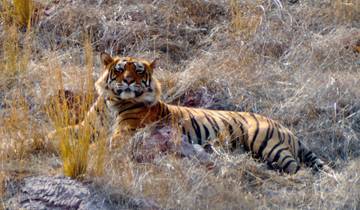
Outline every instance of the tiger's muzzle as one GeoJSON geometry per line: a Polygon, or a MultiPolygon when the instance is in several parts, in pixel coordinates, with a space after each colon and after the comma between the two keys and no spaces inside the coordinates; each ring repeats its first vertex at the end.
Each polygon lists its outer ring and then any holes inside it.
{"type": "Polygon", "coordinates": [[[129,83],[124,81],[120,82],[115,82],[115,81],[110,85],[113,90],[114,94],[121,99],[125,100],[130,99],[132,99],[138,97],[142,95],[144,91],[141,85],[137,84],[134,80],[133,82],[129,84],[129,83]]]}

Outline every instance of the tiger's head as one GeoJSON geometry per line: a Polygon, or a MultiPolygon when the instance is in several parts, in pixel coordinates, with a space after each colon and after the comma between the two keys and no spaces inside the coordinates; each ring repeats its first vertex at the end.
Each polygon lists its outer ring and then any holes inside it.
{"type": "Polygon", "coordinates": [[[155,66],[155,61],[149,62],[145,60],[129,57],[112,57],[103,51],[100,56],[102,62],[105,67],[105,72],[101,78],[95,84],[98,92],[116,99],[116,100],[129,101],[140,103],[144,103],[151,106],[160,100],[161,90],[160,83],[153,77],[153,73],[155,66]]]}

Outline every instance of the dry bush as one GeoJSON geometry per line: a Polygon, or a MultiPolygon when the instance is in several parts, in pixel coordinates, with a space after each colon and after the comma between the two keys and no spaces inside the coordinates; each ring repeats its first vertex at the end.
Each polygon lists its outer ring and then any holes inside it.
{"type": "MultiPolygon", "coordinates": [[[[91,140],[96,133],[106,133],[102,131],[105,128],[98,128],[95,131],[90,124],[86,124],[77,130],[73,129],[62,129],[69,126],[76,126],[81,123],[90,107],[95,100],[94,89],[94,82],[92,76],[93,70],[93,61],[92,48],[88,38],[85,38],[84,46],[85,68],[86,71],[81,85],[82,87],[81,92],[75,93],[65,89],[61,68],[58,67],[55,69],[56,73],[55,79],[59,82],[56,85],[59,94],[52,98],[46,106],[46,112],[52,120],[55,128],[57,139],[48,139],[51,141],[55,141],[55,148],[58,148],[63,162],[63,166],[64,174],[73,178],[83,178],[88,168],[89,158],[89,153],[91,140]]],[[[96,157],[94,166],[92,167],[95,175],[102,175],[104,166],[103,159],[105,151],[105,142],[101,139],[106,137],[102,134],[98,135],[99,141],[96,147],[97,150],[91,151],[94,155],[96,157]]]]}

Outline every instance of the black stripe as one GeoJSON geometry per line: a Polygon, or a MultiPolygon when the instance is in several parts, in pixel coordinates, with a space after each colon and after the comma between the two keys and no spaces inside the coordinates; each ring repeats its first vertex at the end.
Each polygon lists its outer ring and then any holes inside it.
{"type": "Polygon", "coordinates": [[[279,133],[281,133],[281,142],[284,143],[286,139],[285,136],[286,135],[283,130],[279,133]]]}
{"type": "Polygon", "coordinates": [[[270,140],[273,136],[273,135],[275,128],[272,120],[269,120],[269,126],[270,124],[272,128],[270,134],[269,133],[269,138],[270,140]]]}
{"type": "Polygon", "coordinates": [[[116,73],[115,75],[113,71],[110,71],[109,77],[110,81],[109,83],[110,83],[116,79],[116,73]]]}
{"type": "Polygon", "coordinates": [[[159,103],[160,109],[160,115],[161,117],[165,116],[165,106],[163,104],[159,103]]]}
{"type": "Polygon", "coordinates": [[[288,142],[289,147],[292,146],[291,137],[289,132],[287,132],[288,142]]]}
{"type": "Polygon", "coordinates": [[[220,112],[216,112],[216,114],[220,115],[223,120],[227,120],[227,117],[224,115],[219,111],[220,112]]]}
{"type": "Polygon", "coordinates": [[[268,159],[276,148],[281,145],[281,142],[278,142],[277,144],[273,146],[273,147],[270,151],[265,159],[268,159]]]}
{"type": "MultiPolygon", "coordinates": [[[[236,149],[237,147],[237,143],[241,144],[239,143],[241,143],[240,136],[238,135],[236,135],[234,140],[231,141],[231,147],[232,151],[236,149]]],[[[239,126],[239,128],[241,131],[241,135],[245,134],[244,133],[243,127],[242,123],[238,121],[232,116],[231,117],[232,121],[233,120],[235,124],[239,126]]],[[[231,114],[233,114],[232,112],[231,114]]]]}
{"type": "Polygon", "coordinates": [[[317,158],[314,154],[311,159],[310,158],[309,162],[314,162],[317,158]]]}
{"type": "Polygon", "coordinates": [[[220,127],[217,122],[215,118],[211,116],[210,115],[210,119],[212,119],[216,128],[217,134],[220,130],[220,127]]]}
{"type": "Polygon", "coordinates": [[[282,152],[288,149],[286,148],[281,148],[283,149],[279,149],[276,154],[272,162],[277,162],[279,159],[281,155],[281,151],[282,152]]]}
{"type": "Polygon", "coordinates": [[[263,158],[264,158],[263,152],[264,150],[267,146],[268,142],[272,137],[274,129],[274,127],[272,125],[270,120],[267,120],[268,124],[268,127],[267,132],[265,138],[262,142],[260,146],[258,151],[258,155],[263,158]]]}
{"type": "Polygon", "coordinates": [[[300,157],[300,159],[303,163],[304,159],[304,154],[305,150],[304,152],[304,146],[301,141],[298,141],[299,148],[298,149],[298,157],[300,157]]]}
{"type": "Polygon", "coordinates": [[[253,113],[250,113],[250,114],[254,119],[256,123],[256,127],[254,135],[252,140],[251,141],[250,149],[255,153],[253,146],[254,148],[254,144],[256,140],[257,136],[259,132],[259,122],[253,113]]]}
{"type": "Polygon", "coordinates": [[[241,135],[244,135],[244,130],[242,122],[238,121],[233,117],[232,116],[233,121],[237,124],[239,125],[239,129],[241,130],[241,135]]]}
{"type": "Polygon", "coordinates": [[[118,116],[119,115],[124,112],[129,111],[133,109],[141,108],[145,106],[144,105],[143,103],[141,103],[133,105],[121,110],[121,111],[118,112],[118,116]]]}
{"type": "MultiPolygon", "coordinates": [[[[294,160],[290,160],[281,168],[285,171],[287,169],[292,162],[297,162],[294,160]]],[[[298,170],[297,168],[296,172],[298,170]]]]}
{"type": "Polygon", "coordinates": [[[233,127],[230,122],[227,121],[221,118],[225,126],[226,124],[228,125],[228,129],[230,137],[231,149],[232,151],[236,149],[237,147],[237,142],[241,143],[240,142],[240,138],[238,136],[234,136],[234,131],[233,127]]]}
{"type": "MultiPolygon", "coordinates": [[[[315,164],[317,162],[313,160],[314,161],[309,162],[312,163],[310,165],[306,164],[307,165],[312,168],[315,164]]],[[[315,157],[315,159],[316,159],[316,158],[315,157]]]]}
{"type": "Polygon", "coordinates": [[[140,118],[126,118],[122,119],[119,123],[119,124],[124,121],[129,120],[140,120],[140,118]]]}
{"type": "Polygon", "coordinates": [[[122,103],[120,102],[115,105],[117,105],[123,107],[133,105],[135,104],[131,102],[124,102],[122,103]]]}
{"type": "Polygon", "coordinates": [[[184,126],[182,126],[182,135],[186,136],[186,131],[184,126]]]}
{"type": "Polygon", "coordinates": [[[165,117],[169,115],[170,113],[168,106],[166,104],[162,104],[163,107],[164,105],[164,115],[163,113],[162,117],[165,117]]]}
{"type": "Polygon", "coordinates": [[[279,142],[283,143],[284,139],[283,140],[282,131],[281,133],[279,127],[277,131],[278,133],[279,142]]]}
{"type": "Polygon", "coordinates": [[[281,129],[278,123],[276,122],[274,122],[274,124],[276,128],[279,140],[279,142],[283,143],[283,139],[282,132],[279,130],[281,129]]]}
{"type": "Polygon", "coordinates": [[[238,116],[247,124],[248,124],[248,122],[245,117],[240,114],[239,112],[234,112],[237,113],[238,116]]]}
{"type": "Polygon", "coordinates": [[[190,116],[192,127],[193,127],[197,137],[198,143],[199,144],[201,145],[202,143],[202,139],[201,132],[199,124],[198,124],[196,119],[195,119],[193,114],[188,110],[188,112],[190,116]]]}
{"type": "Polygon", "coordinates": [[[159,107],[160,111],[159,109],[160,116],[163,116],[164,109],[163,111],[164,108],[161,103],[159,103],[159,107]]]}
{"type": "Polygon", "coordinates": [[[191,132],[187,132],[188,141],[191,145],[193,143],[192,140],[190,133],[191,132]]]}
{"type": "Polygon", "coordinates": [[[204,115],[208,122],[211,124],[212,128],[214,131],[215,137],[217,135],[218,131],[218,125],[217,125],[215,121],[214,123],[211,119],[211,115],[210,118],[207,113],[203,112],[204,115]]]}
{"type": "Polygon", "coordinates": [[[97,114],[101,113],[100,112],[100,111],[99,107],[95,106],[94,109],[97,114]]]}
{"type": "Polygon", "coordinates": [[[234,135],[234,131],[233,127],[230,122],[227,121],[227,117],[220,112],[218,112],[216,113],[220,115],[220,118],[224,124],[225,127],[227,123],[228,127],[228,129],[230,136],[231,140],[232,138],[233,133],[234,135]]]}
{"type": "Polygon", "coordinates": [[[293,156],[289,155],[287,155],[284,157],[283,158],[280,165],[284,165],[282,164],[284,163],[286,159],[293,158],[293,156]]]}
{"type": "Polygon", "coordinates": [[[233,133],[234,135],[234,130],[232,125],[228,122],[226,120],[225,123],[226,121],[228,125],[229,135],[230,133],[230,138],[232,138],[233,133]]]}
{"type": "MultiPolygon", "coordinates": [[[[227,121],[226,117],[219,112],[216,113],[221,116],[219,116],[219,117],[222,122],[223,122],[224,126],[228,125],[228,130],[230,135],[230,139],[232,134],[233,134],[233,128],[231,124],[227,121]]],[[[216,122],[215,120],[214,120],[218,128],[219,128],[219,127],[216,122]]]]}
{"type": "Polygon", "coordinates": [[[210,136],[210,133],[206,125],[204,124],[203,123],[203,127],[205,131],[205,137],[206,139],[204,140],[208,140],[210,136]]]}
{"type": "Polygon", "coordinates": [[[296,147],[295,148],[295,143],[296,139],[294,137],[290,132],[289,130],[288,133],[289,131],[288,135],[290,139],[291,144],[288,146],[292,145],[291,146],[293,149],[295,155],[297,151],[295,151],[296,147]]]}
{"type": "MultiPolygon", "coordinates": [[[[237,144],[241,145],[239,144],[241,143],[240,136],[236,134],[235,138],[231,143],[232,150],[235,150],[237,148],[237,144]]],[[[241,135],[243,135],[244,131],[243,133],[242,123],[237,121],[232,115],[231,117],[234,122],[236,126],[237,125],[238,125],[240,130],[241,130],[241,135]]]]}
{"type": "MultiPolygon", "coordinates": [[[[293,134],[291,138],[292,138],[292,140],[293,143],[292,144],[295,156],[297,154],[296,145],[298,140],[297,139],[293,134]]],[[[298,150],[300,149],[298,148],[297,148],[298,150]]]]}
{"type": "Polygon", "coordinates": [[[294,140],[290,132],[291,131],[287,131],[288,142],[290,151],[295,151],[294,152],[295,155],[296,153],[294,145],[294,141],[292,140],[294,140]],[[292,150],[291,149],[292,147],[292,150]]]}
{"type": "Polygon", "coordinates": [[[167,111],[167,106],[165,104],[159,103],[162,108],[162,114],[161,115],[162,117],[167,116],[168,110],[167,111]]]}
{"type": "Polygon", "coordinates": [[[143,78],[142,82],[146,88],[147,86],[148,88],[147,80],[148,82],[148,74],[145,74],[144,76],[144,80],[143,78]]]}
{"type": "MultiPolygon", "coordinates": [[[[111,89],[111,90],[115,96],[116,97],[120,99],[120,97],[116,91],[113,90],[115,89],[111,89]]],[[[119,90],[122,91],[120,93],[123,91],[119,90]]]]}
{"type": "Polygon", "coordinates": [[[312,153],[310,150],[304,157],[304,162],[307,162],[308,161],[308,157],[309,159],[310,157],[312,154],[312,153]]]}
{"type": "Polygon", "coordinates": [[[233,127],[229,122],[228,124],[228,128],[230,136],[230,140],[232,140],[234,137],[235,139],[234,135],[234,131],[233,127]]]}
{"type": "Polygon", "coordinates": [[[241,122],[239,122],[232,116],[230,116],[232,120],[233,120],[235,124],[241,124],[241,122]]]}

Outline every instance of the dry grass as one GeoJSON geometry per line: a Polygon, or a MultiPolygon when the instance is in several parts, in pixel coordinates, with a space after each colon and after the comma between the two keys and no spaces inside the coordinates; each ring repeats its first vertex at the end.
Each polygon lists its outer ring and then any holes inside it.
{"type": "MultiPolygon", "coordinates": [[[[358,172],[360,168],[360,82],[360,55],[356,51],[360,38],[359,1],[314,1],[306,0],[291,4],[286,1],[235,1],[174,0],[168,1],[85,1],[32,1],[39,10],[30,5],[17,6],[20,1],[15,1],[15,6],[6,0],[2,0],[0,22],[0,198],[0,206],[6,205],[8,186],[26,176],[41,174],[64,174],[92,181],[93,185],[106,196],[115,209],[132,206],[123,199],[124,195],[140,197],[155,201],[161,208],[190,209],[288,208],[313,209],[327,208],[344,209],[360,209],[360,181],[358,172]],[[211,159],[215,162],[215,168],[210,170],[196,158],[179,158],[173,154],[155,156],[151,162],[138,163],[131,160],[131,142],[117,150],[107,150],[107,128],[97,128],[100,134],[96,143],[90,145],[88,127],[78,134],[63,132],[60,142],[46,141],[45,135],[50,131],[80,121],[94,99],[93,83],[101,72],[98,54],[103,50],[117,54],[124,54],[152,59],[156,57],[160,58],[156,75],[162,82],[165,101],[176,104],[222,109],[256,112],[278,120],[293,130],[305,143],[328,163],[334,166],[335,174],[313,174],[305,168],[295,175],[291,176],[269,170],[263,163],[253,159],[247,154],[234,154],[212,155],[211,159]]],[[[142,140],[151,133],[151,127],[138,132],[132,141],[142,140]]]]}
{"type": "Polygon", "coordinates": [[[240,36],[242,39],[247,40],[251,38],[256,32],[262,21],[263,9],[259,1],[243,1],[231,0],[230,3],[231,21],[230,25],[232,29],[236,36],[240,36]]]}
{"type": "Polygon", "coordinates": [[[33,12],[33,1],[31,0],[14,0],[13,2],[15,10],[15,14],[16,20],[19,25],[26,26],[29,28],[31,23],[31,19],[33,12]]]}

